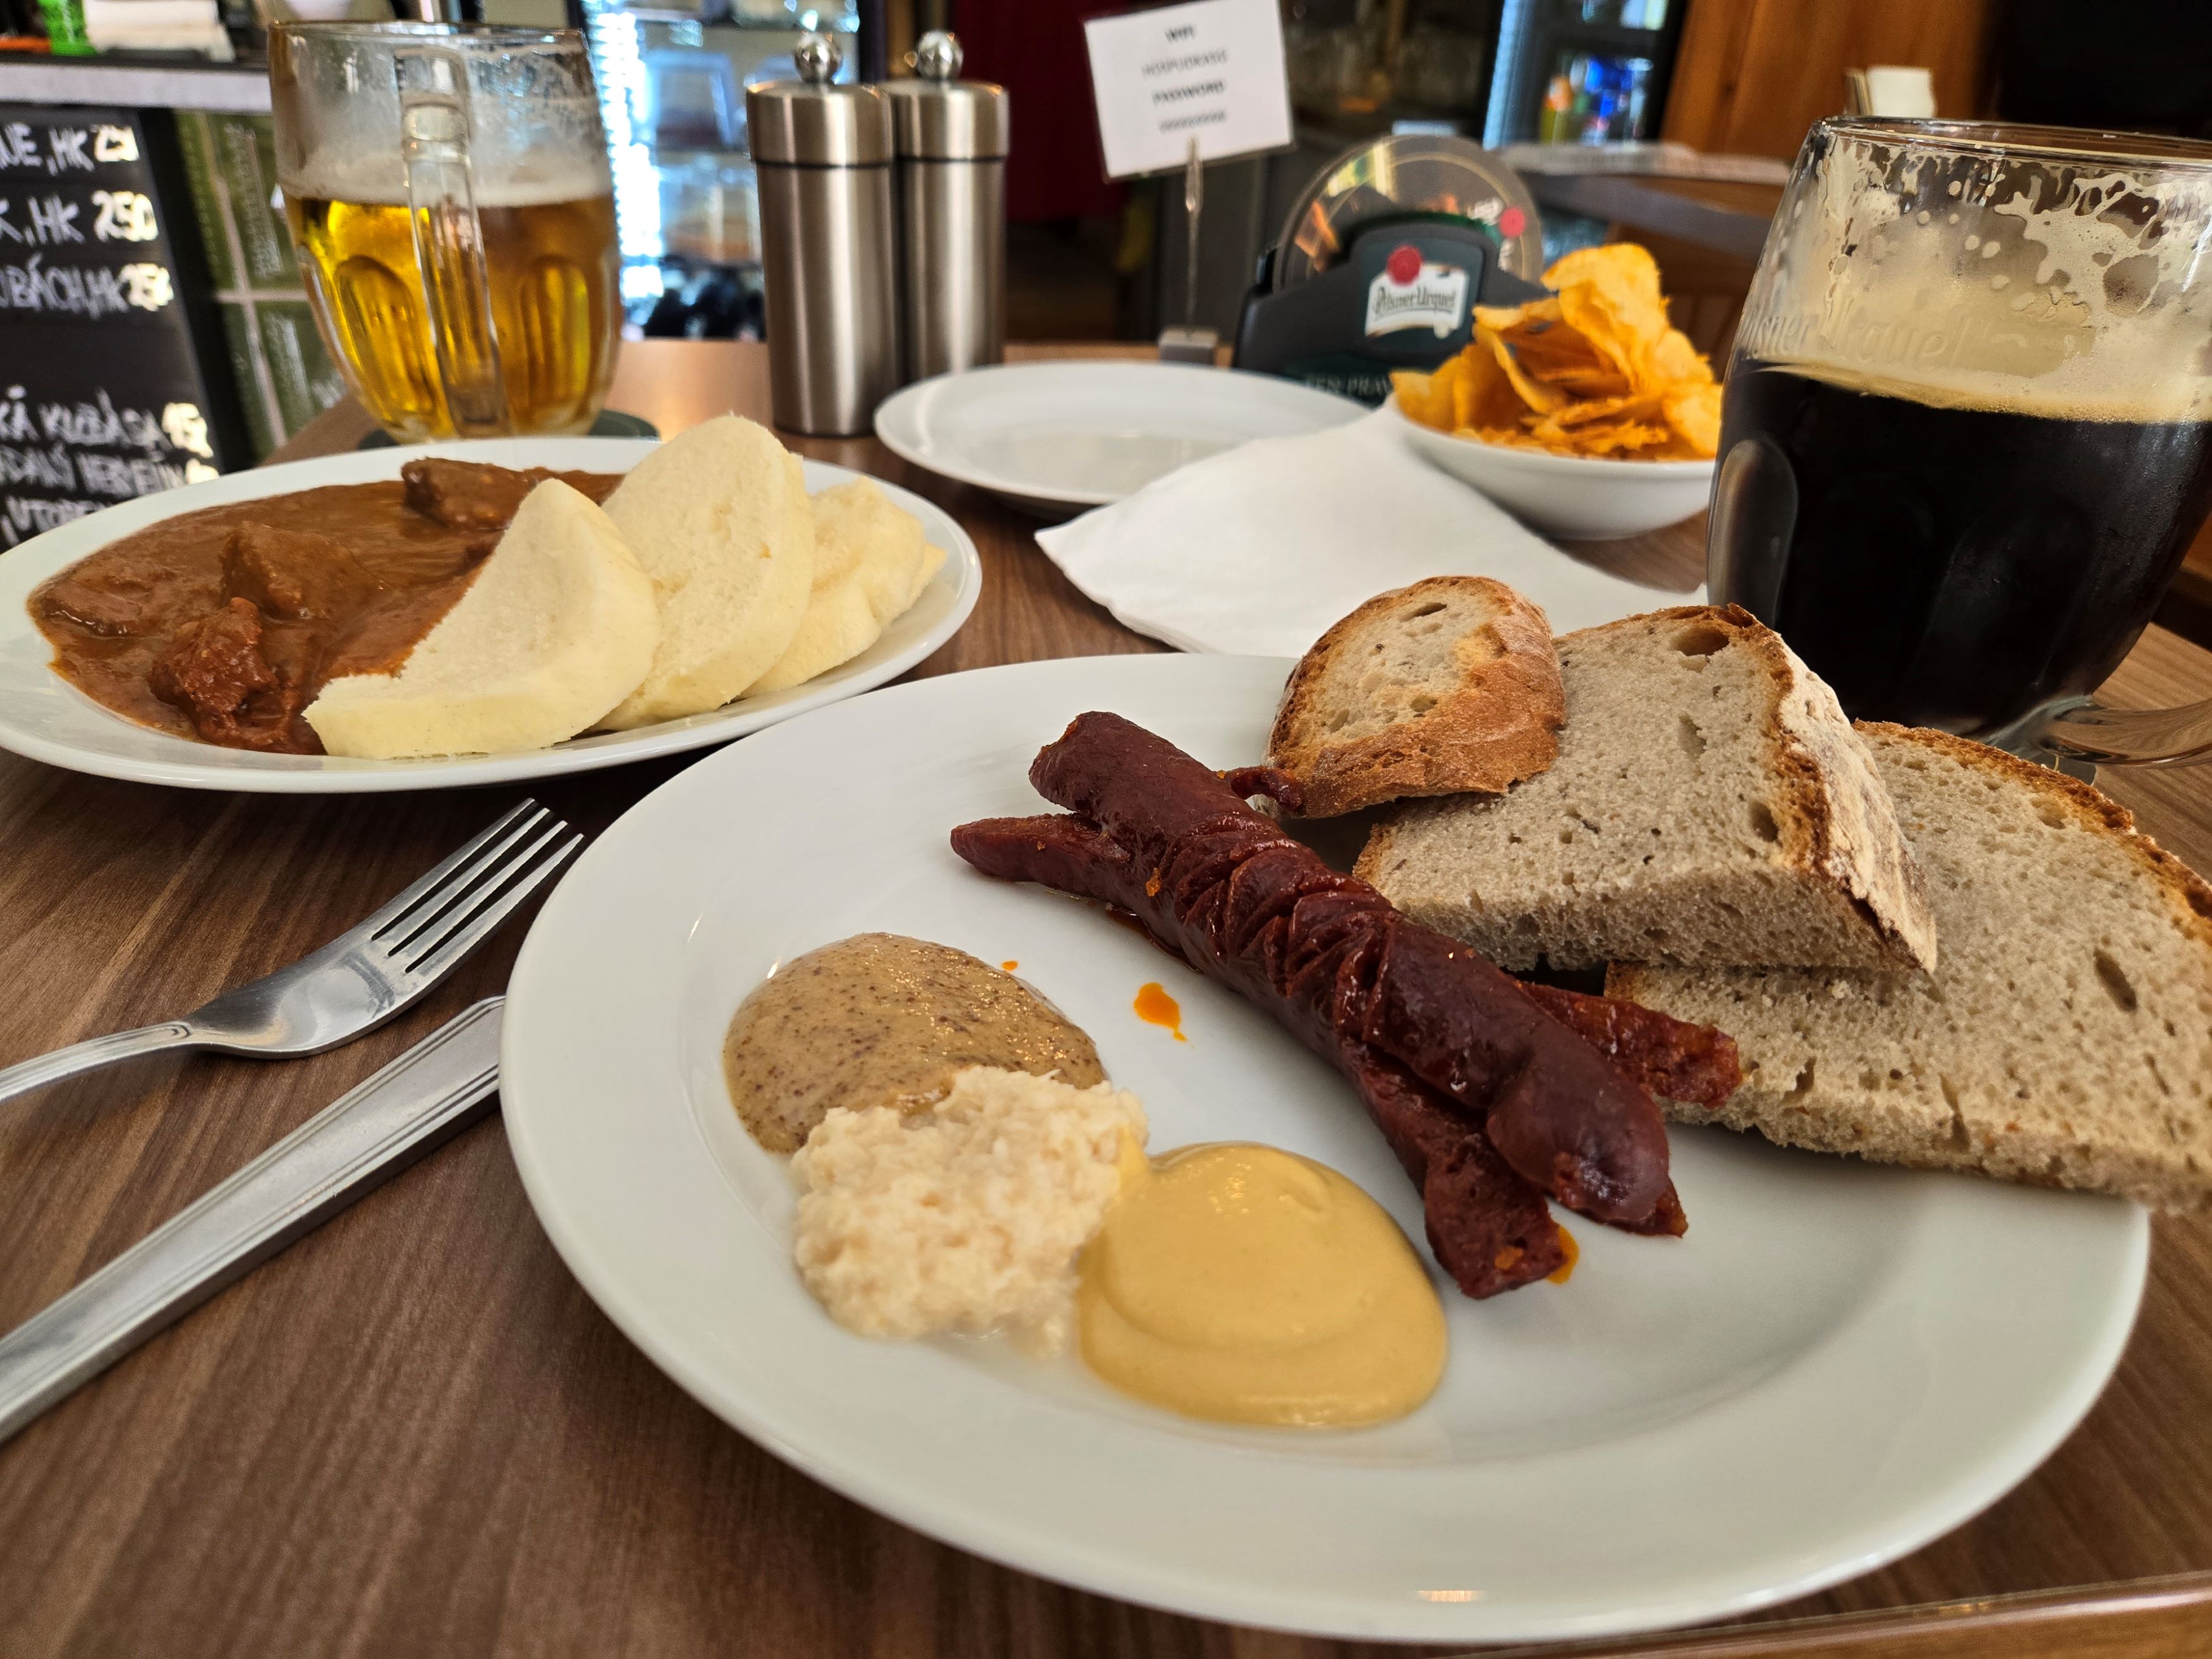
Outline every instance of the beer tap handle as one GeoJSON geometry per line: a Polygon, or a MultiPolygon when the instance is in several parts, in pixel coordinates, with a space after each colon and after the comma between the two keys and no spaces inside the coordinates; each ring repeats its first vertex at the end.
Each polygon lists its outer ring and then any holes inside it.
{"type": "Polygon", "coordinates": [[[2212,761],[2212,699],[2166,709],[2122,710],[2107,708],[2090,700],[2052,714],[2035,734],[2037,741],[2059,757],[2103,765],[2175,765],[2212,761]]]}
{"type": "Polygon", "coordinates": [[[508,430],[508,412],[491,308],[489,267],[471,176],[468,65],[459,54],[433,44],[397,53],[395,67],[400,108],[402,155],[422,298],[435,350],[435,366],[455,432],[463,438],[497,435],[508,430]]]}

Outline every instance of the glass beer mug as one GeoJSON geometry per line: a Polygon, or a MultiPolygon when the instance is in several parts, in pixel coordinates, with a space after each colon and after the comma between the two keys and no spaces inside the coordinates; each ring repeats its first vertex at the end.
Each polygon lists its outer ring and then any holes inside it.
{"type": "Polygon", "coordinates": [[[1715,603],[1738,603],[1778,629],[1856,717],[1941,727],[2029,754],[2110,763],[2200,760],[2212,754],[2212,706],[2124,713],[2099,708],[2092,696],[2142,634],[2212,502],[2212,144],[2154,137],[1936,121],[1824,120],[1808,136],[1761,255],[1729,370],[1708,548],[1708,586],[1715,603]]]}
{"type": "Polygon", "coordinates": [[[583,38],[574,32],[412,23],[281,24],[270,32],[270,76],[278,174],[294,243],[319,324],[352,391],[397,441],[587,431],[605,399],[619,341],[618,262],[609,159],[583,38]]]}

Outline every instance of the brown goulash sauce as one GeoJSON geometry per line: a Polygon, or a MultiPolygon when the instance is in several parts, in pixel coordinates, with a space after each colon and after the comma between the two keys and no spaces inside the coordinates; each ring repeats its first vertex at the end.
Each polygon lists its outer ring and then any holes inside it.
{"type": "Polygon", "coordinates": [[[906,1113],[926,1109],[948,1093],[955,1073],[972,1065],[1049,1075],[1081,1088],[1104,1080],[1096,1050],[1087,1036],[1012,976],[951,947],[893,934],[867,933],[792,959],[747,997],[732,1020],[723,1051],[726,1079],[739,1115],[757,1140],[771,1152],[795,1152],[830,1109],[890,1106],[906,1113]]]}
{"type": "Polygon", "coordinates": [[[596,501],[611,494],[620,477],[429,459],[408,462],[400,481],[323,487],[179,515],[117,540],[52,578],[31,595],[29,612],[54,650],[54,670],[105,707],[144,726],[228,747],[319,755],[323,746],[300,714],[328,680],[347,674],[397,672],[416,644],[455,604],[531,488],[556,476],[596,501]]]}

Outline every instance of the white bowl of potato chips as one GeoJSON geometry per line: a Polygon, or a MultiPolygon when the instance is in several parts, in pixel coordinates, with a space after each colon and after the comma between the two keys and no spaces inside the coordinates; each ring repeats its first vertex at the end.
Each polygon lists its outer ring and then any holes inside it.
{"type": "Polygon", "coordinates": [[[1583,457],[1498,445],[1436,429],[1406,417],[1395,397],[1385,405],[1399,420],[1413,447],[1436,465],[1473,487],[1535,530],[1559,540],[1626,538],[1677,522],[1700,512],[1707,503],[1715,467],[1711,459],[1636,460],[1583,457]]]}
{"type": "Polygon", "coordinates": [[[1552,295],[1515,307],[1476,307],[1474,338],[1433,373],[1397,372],[1390,404],[1420,453],[1540,530],[1564,539],[1618,537],[1647,532],[1695,514],[1709,495],[1720,426],[1720,389],[1706,361],[1668,321],[1656,264],[1640,246],[1617,243],[1565,255],[1543,274],[1552,295]]]}

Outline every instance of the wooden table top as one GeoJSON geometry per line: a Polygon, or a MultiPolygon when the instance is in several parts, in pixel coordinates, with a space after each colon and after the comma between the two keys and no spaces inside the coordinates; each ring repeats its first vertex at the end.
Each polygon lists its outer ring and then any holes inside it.
{"type": "MultiPolygon", "coordinates": [[[[720,1423],[659,1374],[594,1308],[538,1231],[494,1120],[410,1170],[96,1380],[0,1449],[0,1653],[31,1656],[577,1655],[870,1655],[872,1659],[1029,1653],[1321,1659],[1392,1650],[1208,1625],[1063,1588],[945,1547],[820,1488],[720,1423]]],[[[289,962],[363,915],[523,793],[514,788],[311,798],[216,794],[108,782],[0,755],[0,1063],[175,1014],[226,987],[289,962]]],[[[1828,1592],[1723,1629],[1573,1650],[1589,1654],[1898,1656],[2200,1655],[2212,1648],[2212,1225],[2160,1221],[2143,1312],[2113,1385],[2046,1466],[1977,1519],[1913,1555],[1828,1592]]],[[[335,1054],[276,1065],[206,1057],[95,1073],[0,1109],[0,1328],[19,1322],[462,1007],[503,986],[522,929],[512,927],[422,1008],[335,1054]]],[[[906,469],[870,439],[794,447],[907,483],[957,515],[981,550],[987,587],[972,622],[917,673],[1070,654],[1155,649],[1080,597],[1036,550],[1030,522],[981,495],[906,469]]],[[[672,432],[729,408],[766,417],[764,356],[758,347],[661,341],[626,347],[613,400],[672,432]]],[[[2212,871],[2212,797],[2202,772],[2108,774],[2108,787],[2166,847],[2212,871]]],[[[2212,694],[2212,655],[2154,629],[2113,681],[2112,700],[2144,705],[2212,694]]],[[[551,808],[596,832],[692,757],[532,785],[551,808]]],[[[1607,550],[1617,569],[1684,587],[1697,579],[1703,536],[1695,524],[1607,550]]],[[[301,434],[290,456],[345,448],[368,425],[344,404],[301,434]]]]}

